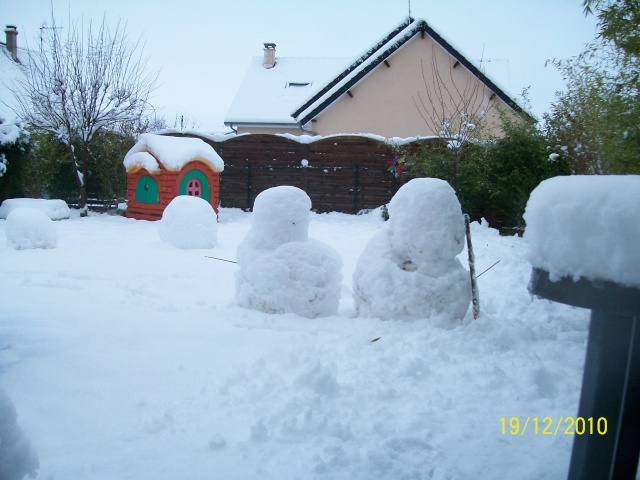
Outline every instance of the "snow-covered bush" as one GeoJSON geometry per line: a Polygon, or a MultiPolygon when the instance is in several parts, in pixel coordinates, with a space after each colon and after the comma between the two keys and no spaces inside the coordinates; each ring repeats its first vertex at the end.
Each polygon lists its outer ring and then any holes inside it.
{"type": "Polygon", "coordinates": [[[311,201],[305,192],[293,186],[279,186],[264,191],[256,197],[250,230],[237,248],[237,258],[240,268],[236,275],[236,301],[241,306],[269,313],[293,313],[310,318],[335,314],[339,304],[342,276],[342,262],[338,253],[331,247],[308,237],[309,215],[311,207],[311,201]]]}
{"type": "Polygon", "coordinates": [[[373,236],[358,260],[353,278],[354,300],[358,315],[386,318],[413,318],[444,314],[454,318],[462,318],[467,311],[471,297],[469,276],[456,257],[463,249],[465,236],[463,218],[460,205],[453,190],[446,181],[430,178],[421,178],[412,180],[400,188],[389,204],[389,220],[379,232],[373,236]]]}
{"type": "Polygon", "coordinates": [[[6,219],[11,211],[17,208],[29,208],[39,210],[46,214],[51,220],[57,220],[68,219],[70,216],[70,210],[66,202],[60,199],[45,199],[23,198],[14,198],[4,200],[0,206],[0,219],[6,219]]]}
{"type": "Polygon", "coordinates": [[[18,250],[39,248],[48,249],[57,247],[57,230],[55,224],[46,214],[39,210],[21,207],[12,210],[7,217],[6,222],[6,231],[7,245],[12,247],[18,250]]]}
{"type": "Polygon", "coordinates": [[[5,391],[0,387],[0,480],[21,480],[27,475],[33,478],[36,476],[39,465],[38,456],[22,430],[17,423],[17,412],[11,400],[5,391]]]}
{"type": "Polygon", "coordinates": [[[160,223],[159,232],[162,241],[168,242],[177,248],[185,249],[210,248],[217,246],[217,216],[212,206],[204,199],[193,196],[180,195],[173,199],[165,209],[160,223]]]}

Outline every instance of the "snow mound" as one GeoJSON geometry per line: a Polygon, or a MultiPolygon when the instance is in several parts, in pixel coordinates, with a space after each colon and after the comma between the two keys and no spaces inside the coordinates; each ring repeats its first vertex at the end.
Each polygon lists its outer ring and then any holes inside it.
{"type": "Polygon", "coordinates": [[[418,318],[444,314],[457,319],[464,317],[471,299],[469,275],[456,257],[462,251],[464,244],[464,225],[460,204],[452,188],[445,181],[429,178],[412,180],[400,188],[389,204],[389,221],[370,240],[358,260],[353,278],[354,300],[356,310],[360,315],[387,319],[396,318],[418,318]]]}
{"type": "Polygon", "coordinates": [[[332,315],[337,312],[341,292],[342,272],[342,261],[338,253],[330,246],[308,237],[309,216],[311,201],[305,192],[293,186],[281,186],[266,190],[258,195],[255,201],[251,228],[237,249],[237,258],[240,268],[236,275],[236,300],[238,305],[267,313],[294,313],[309,318],[332,315]]]}
{"type": "Polygon", "coordinates": [[[37,475],[39,463],[37,452],[33,448],[17,422],[17,412],[11,400],[4,390],[0,387],[0,479],[7,480],[22,480],[27,474],[33,478],[37,475]]]}
{"type": "Polygon", "coordinates": [[[191,196],[182,195],[174,198],[165,209],[160,223],[159,232],[161,240],[169,243],[177,248],[186,249],[211,248],[217,246],[217,216],[212,206],[202,198],[191,196]]]}
{"type": "Polygon", "coordinates": [[[128,173],[145,167],[150,173],[159,171],[158,162],[171,171],[179,171],[186,163],[196,160],[205,163],[215,171],[220,172],[224,170],[224,162],[211,145],[198,138],[179,137],[158,135],[147,133],[139,135],[136,143],[125,156],[123,163],[128,173]]]}
{"type": "Polygon", "coordinates": [[[16,208],[11,210],[6,221],[6,231],[7,245],[19,250],[39,248],[48,249],[57,247],[57,231],[54,223],[46,214],[39,210],[28,208],[16,208]]]}
{"type": "Polygon", "coordinates": [[[582,278],[606,280],[629,286],[640,286],[640,250],[637,245],[640,234],[640,202],[638,198],[640,191],[640,175],[614,176],[593,176],[557,177],[543,181],[531,194],[524,216],[527,225],[524,236],[529,248],[528,258],[534,267],[548,271],[553,281],[569,275],[575,280],[582,278]]]}
{"type": "Polygon", "coordinates": [[[43,199],[23,198],[5,199],[0,206],[0,219],[6,219],[12,210],[18,208],[29,208],[39,210],[46,214],[51,220],[57,220],[68,219],[70,216],[70,210],[67,204],[64,200],[56,199],[43,199]]]}

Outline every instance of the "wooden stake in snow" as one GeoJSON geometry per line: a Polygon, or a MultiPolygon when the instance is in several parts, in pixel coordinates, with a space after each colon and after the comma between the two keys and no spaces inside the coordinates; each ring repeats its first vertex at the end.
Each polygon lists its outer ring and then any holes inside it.
{"type": "Polygon", "coordinates": [[[470,219],[469,215],[465,214],[464,216],[468,253],[472,295],[473,315],[474,320],[477,319],[480,313],[479,303],[479,294],[477,284],[477,278],[475,274],[475,258],[472,245],[470,229],[470,219]]]}

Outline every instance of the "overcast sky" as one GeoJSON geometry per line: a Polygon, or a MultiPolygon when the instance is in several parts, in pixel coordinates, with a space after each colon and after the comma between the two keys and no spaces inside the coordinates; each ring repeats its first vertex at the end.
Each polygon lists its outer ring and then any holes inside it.
{"type": "MultiPolygon", "coordinates": [[[[409,0],[44,0],[0,0],[0,22],[18,26],[18,46],[38,46],[40,27],[50,24],[50,12],[52,4],[58,24],[66,27],[71,19],[82,18],[100,22],[104,14],[113,26],[118,19],[125,23],[129,37],[134,40],[140,38],[144,41],[149,70],[160,70],[160,83],[152,102],[171,125],[180,114],[193,120],[199,129],[207,131],[224,131],[223,120],[252,56],[262,55],[263,42],[277,43],[277,56],[318,56],[356,58],[405,19],[409,10],[409,0]]],[[[578,54],[595,35],[595,19],[583,17],[581,0],[411,0],[411,16],[426,21],[471,61],[491,60],[482,64],[488,76],[514,97],[518,97],[524,88],[529,86],[533,113],[538,116],[547,111],[555,92],[564,87],[561,77],[552,66],[545,67],[546,60],[554,58],[564,59],[578,54]]]]}

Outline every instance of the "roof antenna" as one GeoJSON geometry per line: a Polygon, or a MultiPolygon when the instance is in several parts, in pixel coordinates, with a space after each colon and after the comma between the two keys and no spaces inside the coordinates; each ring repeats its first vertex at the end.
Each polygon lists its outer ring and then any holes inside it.
{"type": "Polygon", "coordinates": [[[411,17],[411,0],[408,0],[408,15],[410,19],[411,17]]]}

